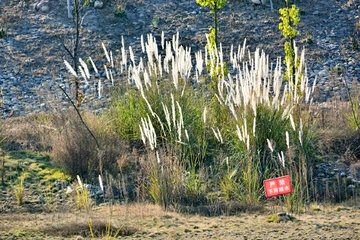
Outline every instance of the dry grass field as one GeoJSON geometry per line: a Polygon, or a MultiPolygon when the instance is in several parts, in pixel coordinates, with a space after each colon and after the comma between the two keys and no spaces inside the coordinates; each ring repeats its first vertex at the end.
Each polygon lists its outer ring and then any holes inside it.
{"type": "Polygon", "coordinates": [[[208,217],[197,214],[184,214],[162,210],[159,206],[143,203],[135,203],[98,208],[87,214],[83,212],[38,213],[20,213],[2,214],[0,233],[1,239],[81,239],[91,237],[89,223],[91,218],[96,239],[109,239],[107,233],[116,231],[120,228],[118,238],[125,239],[359,239],[360,223],[360,207],[329,206],[323,205],[319,207],[309,208],[306,213],[293,215],[294,219],[277,222],[271,222],[271,212],[276,212],[276,208],[266,208],[248,213],[241,212],[235,213],[225,213],[218,216],[208,217]],[[110,223],[111,227],[110,231],[106,231],[106,226],[110,223]]]}

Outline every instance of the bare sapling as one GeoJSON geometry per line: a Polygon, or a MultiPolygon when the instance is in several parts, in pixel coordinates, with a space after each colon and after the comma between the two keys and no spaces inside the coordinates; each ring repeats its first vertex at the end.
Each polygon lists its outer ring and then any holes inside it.
{"type": "Polygon", "coordinates": [[[80,33],[80,30],[81,24],[83,20],[86,15],[81,13],[84,7],[89,5],[90,4],[89,0],[85,0],[83,5],[81,5],[81,0],[74,0],[73,7],[74,5],[73,17],[72,19],[74,24],[75,32],[74,40],[72,46],[70,47],[65,44],[63,39],[62,36],[58,36],[59,39],[62,45],[66,51],[70,56],[72,60],[72,67],[76,74],[74,76],[74,88],[76,101],[78,106],[80,106],[83,98],[83,94],[79,89],[80,80],[78,75],[79,69],[79,61],[78,57],[79,53],[80,33]]]}

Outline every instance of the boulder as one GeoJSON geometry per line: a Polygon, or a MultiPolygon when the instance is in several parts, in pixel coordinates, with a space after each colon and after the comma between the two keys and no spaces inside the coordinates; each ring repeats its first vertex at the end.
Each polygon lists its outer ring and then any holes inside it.
{"type": "Polygon", "coordinates": [[[99,9],[101,9],[103,6],[104,5],[102,1],[98,0],[96,2],[95,0],[94,7],[94,8],[99,9]]]}
{"type": "Polygon", "coordinates": [[[46,13],[50,12],[51,6],[50,2],[48,1],[41,1],[40,3],[36,4],[34,8],[36,11],[40,11],[41,12],[46,13]]]}

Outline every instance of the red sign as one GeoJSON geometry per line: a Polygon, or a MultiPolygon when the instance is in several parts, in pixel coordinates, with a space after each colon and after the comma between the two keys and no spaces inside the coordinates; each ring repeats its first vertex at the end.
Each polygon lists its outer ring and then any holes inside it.
{"type": "Polygon", "coordinates": [[[264,182],[265,189],[267,198],[280,195],[292,193],[293,192],[292,189],[289,176],[285,176],[283,177],[282,177],[266,180],[264,182]]]}

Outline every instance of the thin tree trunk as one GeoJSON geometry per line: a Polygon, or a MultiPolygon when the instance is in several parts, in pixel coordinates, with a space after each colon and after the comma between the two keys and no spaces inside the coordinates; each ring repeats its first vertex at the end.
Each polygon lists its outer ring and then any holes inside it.
{"type": "Polygon", "coordinates": [[[215,45],[217,49],[218,41],[218,36],[217,21],[217,4],[215,0],[214,9],[214,19],[215,35],[215,45]]]}
{"type": "MultiPolygon", "coordinates": [[[[78,76],[78,52],[79,40],[80,22],[80,11],[79,0],[75,0],[75,17],[74,21],[75,27],[75,31],[76,37],[75,35],[74,54],[73,62],[74,66],[74,69],[78,76]]],[[[79,98],[79,79],[77,78],[75,78],[75,86],[74,84],[75,90],[75,98],[78,103],[79,103],[80,99],[79,98]]]]}
{"type": "MultiPolygon", "coordinates": [[[[290,40],[291,50],[293,54],[291,57],[292,57],[294,62],[293,63],[292,71],[291,75],[293,78],[293,82],[295,82],[295,73],[296,69],[295,62],[295,42],[294,38],[290,36],[290,40]]],[[[293,25],[289,12],[290,12],[289,4],[289,0],[285,1],[287,2],[287,6],[288,16],[289,25],[292,29],[293,25]]],[[[290,76],[289,77],[290,79],[290,76]]]]}

